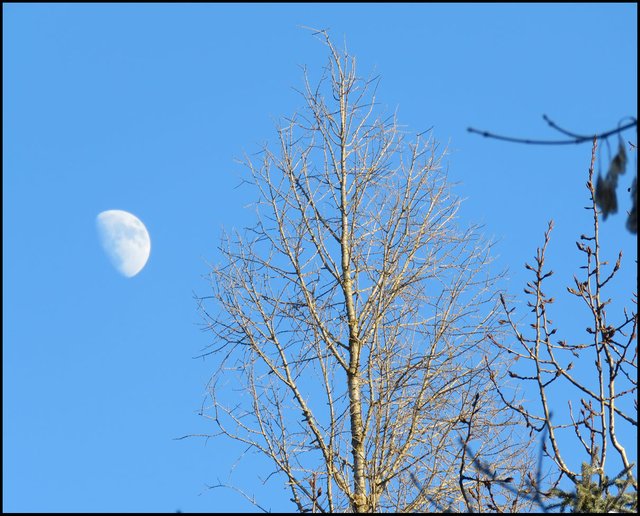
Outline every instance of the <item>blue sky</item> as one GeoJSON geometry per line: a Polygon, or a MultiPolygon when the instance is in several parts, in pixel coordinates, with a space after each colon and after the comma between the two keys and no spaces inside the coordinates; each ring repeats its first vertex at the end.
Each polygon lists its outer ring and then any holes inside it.
{"type": "MultiPolygon", "coordinates": [[[[252,190],[237,187],[243,169],[233,160],[274,138],[274,121],[301,108],[302,100],[292,88],[302,86],[301,64],[315,71],[326,63],[326,49],[300,25],[329,29],[336,43],[346,40],[362,74],[381,73],[378,98],[388,111],[398,110],[399,121],[418,133],[433,126],[434,137],[449,148],[449,175],[464,202],[460,223],[483,223],[486,237],[496,239],[497,267],[509,269],[509,288],[518,295],[526,277],[522,265],[532,257],[550,218],[556,223],[548,258],[560,296],[580,259],[573,240],[589,228],[584,184],[590,157],[590,144],[550,147],[517,145],[485,139],[465,131],[470,126],[509,135],[542,138],[560,137],[541,120],[543,112],[568,129],[587,134],[612,128],[625,116],[637,116],[637,6],[633,4],[296,4],[253,5],[249,4],[3,4],[3,510],[8,511],[241,511],[253,508],[234,491],[205,487],[230,477],[273,510],[292,510],[287,492],[274,482],[263,487],[256,476],[266,464],[250,454],[233,468],[243,449],[229,441],[173,438],[214,429],[199,413],[212,363],[193,359],[211,340],[200,329],[194,294],[207,295],[207,262],[217,262],[220,230],[250,224],[252,190]],[[129,280],[117,274],[101,250],[95,227],[95,215],[106,209],[129,210],[145,222],[152,239],[151,256],[143,272],[129,280]]],[[[622,249],[626,260],[613,293],[628,297],[635,282],[636,238],[624,229],[625,211],[631,207],[626,191],[637,165],[632,154],[629,173],[621,179],[620,211],[602,226],[605,250],[622,249]]],[[[571,306],[557,316],[577,325],[571,306]]],[[[634,130],[625,133],[625,140],[638,141],[634,130]]]]}

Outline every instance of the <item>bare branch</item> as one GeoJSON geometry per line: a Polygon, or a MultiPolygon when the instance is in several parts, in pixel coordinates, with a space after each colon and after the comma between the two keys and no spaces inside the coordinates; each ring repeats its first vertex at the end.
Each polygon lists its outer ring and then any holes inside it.
{"type": "Polygon", "coordinates": [[[565,140],[546,140],[523,138],[497,135],[488,131],[479,130],[469,127],[468,132],[474,133],[489,138],[516,143],[540,145],[558,145],[579,144],[592,141],[595,139],[601,140],[613,135],[618,134],[637,125],[637,120],[632,117],[630,122],[626,124],[604,132],[590,135],[578,135],[572,132],[562,129],[558,126],[545,115],[543,115],[544,120],[553,128],[572,138],[565,140]]]}

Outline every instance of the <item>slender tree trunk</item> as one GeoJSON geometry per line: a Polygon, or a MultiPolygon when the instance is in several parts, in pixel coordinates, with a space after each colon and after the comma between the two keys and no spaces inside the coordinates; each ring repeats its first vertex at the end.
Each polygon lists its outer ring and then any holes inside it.
{"type": "Polygon", "coordinates": [[[361,346],[358,336],[358,322],[354,305],[350,250],[351,240],[349,232],[348,207],[348,172],[346,160],[347,156],[347,93],[345,89],[347,81],[344,70],[340,69],[340,126],[341,132],[340,136],[341,198],[341,258],[343,289],[347,313],[349,337],[349,370],[347,370],[350,413],[354,489],[352,504],[354,512],[368,512],[367,505],[364,442],[364,433],[362,419],[362,405],[360,381],[360,354],[361,346]]]}

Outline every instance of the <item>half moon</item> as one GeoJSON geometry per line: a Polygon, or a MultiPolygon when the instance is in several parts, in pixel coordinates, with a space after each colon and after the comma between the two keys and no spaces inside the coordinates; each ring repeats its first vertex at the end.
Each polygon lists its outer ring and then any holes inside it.
{"type": "Polygon", "coordinates": [[[102,246],[115,268],[126,277],[132,277],[139,273],[147,263],[151,248],[149,234],[143,222],[132,214],[122,210],[106,210],[97,215],[96,224],[102,246]]]}

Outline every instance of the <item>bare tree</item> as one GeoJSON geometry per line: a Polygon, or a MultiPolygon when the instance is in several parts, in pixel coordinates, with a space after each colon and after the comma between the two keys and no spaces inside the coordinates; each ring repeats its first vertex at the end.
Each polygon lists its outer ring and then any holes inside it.
{"type": "Polygon", "coordinates": [[[530,297],[527,305],[532,318],[529,331],[522,330],[512,307],[501,297],[506,320],[501,321],[512,331],[512,338],[505,341],[492,339],[494,343],[519,361],[508,374],[520,382],[529,383],[536,394],[529,403],[515,403],[509,399],[499,380],[494,383],[508,406],[522,417],[527,427],[536,432],[545,433],[543,452],[552,461],[557,477],[546,489],[530,479],[530,483],[549,497],[559,497],[562,501],[555,506],[572,507],[575,512],[637,512],[637,486],[632,459],[628,454],[628,446],[637,441],[637,291],[630,292],[629,301],[618,300],[624,307],[614,316],[609,316],[608,307],[612,302],[607,293],[621,267],[622,252],[612,266],[602,259],[599,228],[601,216],[606,217],[607,210],[602,207],[594,181],[597,141],[594,137],[587,187],[590,195],[593,229],[589,235],[581,235],[576,244],[585,259],[580,276],[574,276],[572,286],[566,290],[585,307],[588,319],[585,336],[562,338],[558,331],[563,326],[551,321],[554,298],[546,281],[553,273],[544,263],[553,225],[551,221],[544,237],[544,243],[537,251],[534,264],[525,266],[533,275],[524,292],[530,297]],[[567,397],[567,412],[551,411],[559,396],[567,397]],[[557,488],[562,477],[569,479],[574,490],[561,490],[557,488]],[[572,438],[584,454],[580,463],[575,454],[576,447],[567,442],[572,438]],[[627,436],[633,435],[624,445],[623,427],[627,436]]]}
{"type": "Polygon", "coordinates": [[[357,77],[354,58],[334,48],[325,31],[317,32],[329,49],[329,62],[317,86],[312,86],[305,69],[304,110],[277,127],[277,145],[244,160],[258,194],[255,226],[223,238],[222,263],[210,272],[212,295],[199,299],[213,342],[203,355],[211,355],[217,364],[210,383],[211,409],[206,413],[221,434],[246,444],[269,458],[276,474],[290,489],[292,501],[300,512],[351,511],[355,512],[494,509],[521,510],[529,502],[503,488],[503,484],[523,481],[530,464],[526,439],[521,438],[512,413],[501,404],[489,378],[487,364],[497,371],[505,370],[502,358],[486,338],[488,331],[498,335],[496,279],[489,270],[489,246],[478,236],[477,227],[460,230],[455,219],[460,201],[451,194],[436,142],[420,135],[408,143],[394,117],[376,118],[376,81],[357,77]],[[511,478],[484,476],[473,468],[461,439],[500,472],[508,472],[511,478]]]}

